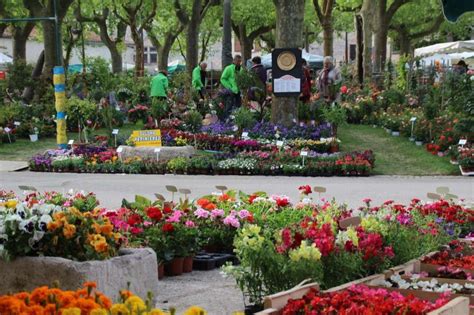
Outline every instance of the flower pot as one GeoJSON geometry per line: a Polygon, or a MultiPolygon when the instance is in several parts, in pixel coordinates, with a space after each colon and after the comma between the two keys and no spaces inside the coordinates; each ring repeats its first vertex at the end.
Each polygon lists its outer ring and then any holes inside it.
{"type": "Polygon", "coordinates": [[[415,141],[415,144],[418,146],[422,146],[423,144],[423,142],[421,141],[415,141]]]}
{"type": "Polygon", "coordinates": [[[173,276],[177,276],[182,275],[183,271],[183,267],[184,259],[183,257],[177,257],[179,258],[174,258],[170,263],[170,275],[173,276]]]}
{"type": "Polygon", "coordinates": [[[160,279],[164,278],[165,274],[165,270],[164,266],[165,267],[164,263],[160,262],[158,266],[158,279],[160,279]]]}
{"type": "Polygon", "coordinates": [[[184,258],[183,265],[183,272],[185,273],[189,273],[193,271],[193,256],[188,256],[184,258]]]}
{"type": "Polygon", "coordinates": [[[393,131],[392,130],[391,135],[396,137],[400,136],[400,132],[398,131],[393,131]]]}
{"type": "Polygon", "coordinates": [[[409,141],[414,142],[415,142],[416,139],[414,137],[410,137],[409,140],[409,141]]]}
{"type": "Polygon", "coordinates": [[[388,134],[391,134],[392,130],[387,128],[385,129],[388,134]]]}
{"type": "Polygon", "coordinates": [[[33,142],[37,142],[38,140],[38,134],[30,134],[29,137],[30,137],[30,141],[33,142]]]}

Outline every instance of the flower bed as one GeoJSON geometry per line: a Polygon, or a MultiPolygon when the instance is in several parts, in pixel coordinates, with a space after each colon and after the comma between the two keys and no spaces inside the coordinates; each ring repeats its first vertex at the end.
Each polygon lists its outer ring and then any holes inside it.
{"type": "Polygon", "coordinates": [[[370,151],[349,153],[321,154],[314,151],[309,151],[306,157],[301,156],[300,151],[293,150],[289,147],[281,150],[274,146],[264,151],[242,149],[242,151],[226,154],[200,155],[190,158],[179,157],[166,161],[151,159],[143,159],[139,157],[129,157],[121,160],[116,150],[96,148],[85,149],[81,146],[68,151],[49,151],[44,154],[33,157],[30,163],[30,170],[35,171],[104,173],[136,173],[159,174],[169,173],[180,174],[208,174],[231,175],[274,175],[297,176],[368,176],[375,163],[374,154],[370,151]]]}
{"type": "MultiPolygon", "coordinates": [[[[56,288],[50,288],[46,286],[33,289],[31,292],[23,292],[11,295],[6,295],[0,296],[0,314],[18,315],[23,314],[77,315],[86,314],[94,315],[124,314],[163,315],[170,315],[170,312],[164,312],[159,309],[153,308],[153,303],[149,297],[145,300],[128,290],[118,291],[114,292],[119,296],[118,303],[113,304],[110,295],[97,291],[95,282],[86,282],[83,287],[77,290],[71,290],[67,291],[56,288]]],[[[202,308],[193,305],[183,315],[202,314],[207,314],[202,308]]]]}

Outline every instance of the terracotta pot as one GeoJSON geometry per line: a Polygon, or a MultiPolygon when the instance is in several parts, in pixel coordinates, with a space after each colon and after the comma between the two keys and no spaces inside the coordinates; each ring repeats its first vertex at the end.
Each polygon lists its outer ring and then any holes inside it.
{"type": "Polygon", "coordinates": [[[185,273],[189,273],[193,271],[193,256],[188,256],[184,258],[183,267],[183,272],[185,273]]]}
{"type": "Polygon", "coordinates": [[[158,268],[158,279],[160,279],[164,278],[165,274],[165,270],[164,266],[165,267],[163,263],[159,263],[158,268]]]}
{"type": "Polygon", "coordinates": [[[183,257],[178,257],[180,258],[175,258],[171,261],[170,266],[170,271],[172,276],[177,276],[182,275],[183,271],[183,267],[184,259],[183,257]]]}

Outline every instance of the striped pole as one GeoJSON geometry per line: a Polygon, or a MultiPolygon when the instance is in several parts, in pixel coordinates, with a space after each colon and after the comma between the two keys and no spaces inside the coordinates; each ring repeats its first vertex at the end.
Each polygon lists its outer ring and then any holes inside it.
{"type": "Polygon", "coordinates": [[[53,81],[55,89],[55,106],[57,114],[56,116],[57,132],[57,143],[59,147],[63,149],[67,148],[66,122],[66,112],[65,114],[66,106],[65,81],[65,74],[64,67],[58,66],[54,67],[53,74],[53,81]]]}

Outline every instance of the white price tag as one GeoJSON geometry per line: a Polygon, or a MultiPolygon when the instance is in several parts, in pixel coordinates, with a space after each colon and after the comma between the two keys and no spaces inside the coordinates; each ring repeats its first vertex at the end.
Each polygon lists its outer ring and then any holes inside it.
{"type": "Polygon", "coordinates": [[[294,122],[292,123],[297,123],[297,120],[295,119],[291,120],[294,122]]]}
{"type": "Polygon", "coordinates": [[[242,138],[247,138],[248,136],[248,132],[243,132],[242,134],[242,138]]]}
{"type": "Polygon", "coordinates": [[[123,147],[118,147],[116,150],[117,153],[121,153],[123,151],[123,147]]]}
{"type": "Polygon", "coordinates": [[[311,120],[311,125],[315,126],[314,125],[316,124],[315,120],[311,120]]]}
{"type": "Polygon", "coordinates": [[[415,122],[417,119],[417,117],[412,117],[410,120],[410,122],[415,122]]]}
{"type": "Polygon", "coordinates": [[[301,121],[299,125],[301,126],[299,127],[304,127],[304,123],[302,122],[301,121]]]}
{"type": "Polygon", "coordinates": [[[280,136],[277,132],[277,134],[275,134],[275,138],[277,139],[281,137],[280,136]]]}
{"type": "Polygon", "coordinates": [[[234,126],[233,129],[233,131],[238,131],[238,126],[234,126]]]}
{"type": "Polygon", "coordinates": [[[21,122],[17,121],[15,121],[14,124],[16,126],[20,126],[21,124],[21,122]]]}
{"type": "Polygon", "coordinates": [[[112,133],[113,135],[117,135],[119,133],[119,129],[113,129],[112,133]]]}
{"type": "Polygon", "coordinates": [[[303,156],[308,156],[308,151],[301,151],[300,155],[303,156]]]}
{"type": "Polygon", "coordinates": [[[73,141],[72,139],[68,141],[68,145],[73,145],[74,141],[74,139],[73,141]]]}
{"type": "Polygon", "coordinates": [[[282,147],[284,143],[283,141],[277,141],[276,144],[277,146],[282,147]]]}
{"type": "Polygon", "coordinates": [[[462,146],[466,145],[467,141],[467,139],[460,139],[458,144],[462,146]]]}
{"type": "Polygon", "coordinates": [[[155,148],[154,151],[156,153],[160,153],[161,149],[162,148],[155,148]]]}
{"type": "Polygon", "coordinates": [[[5,127],[4,130],[6,133],[10,133],[11,131],[12,130],[8,127],[5,127]]]}

